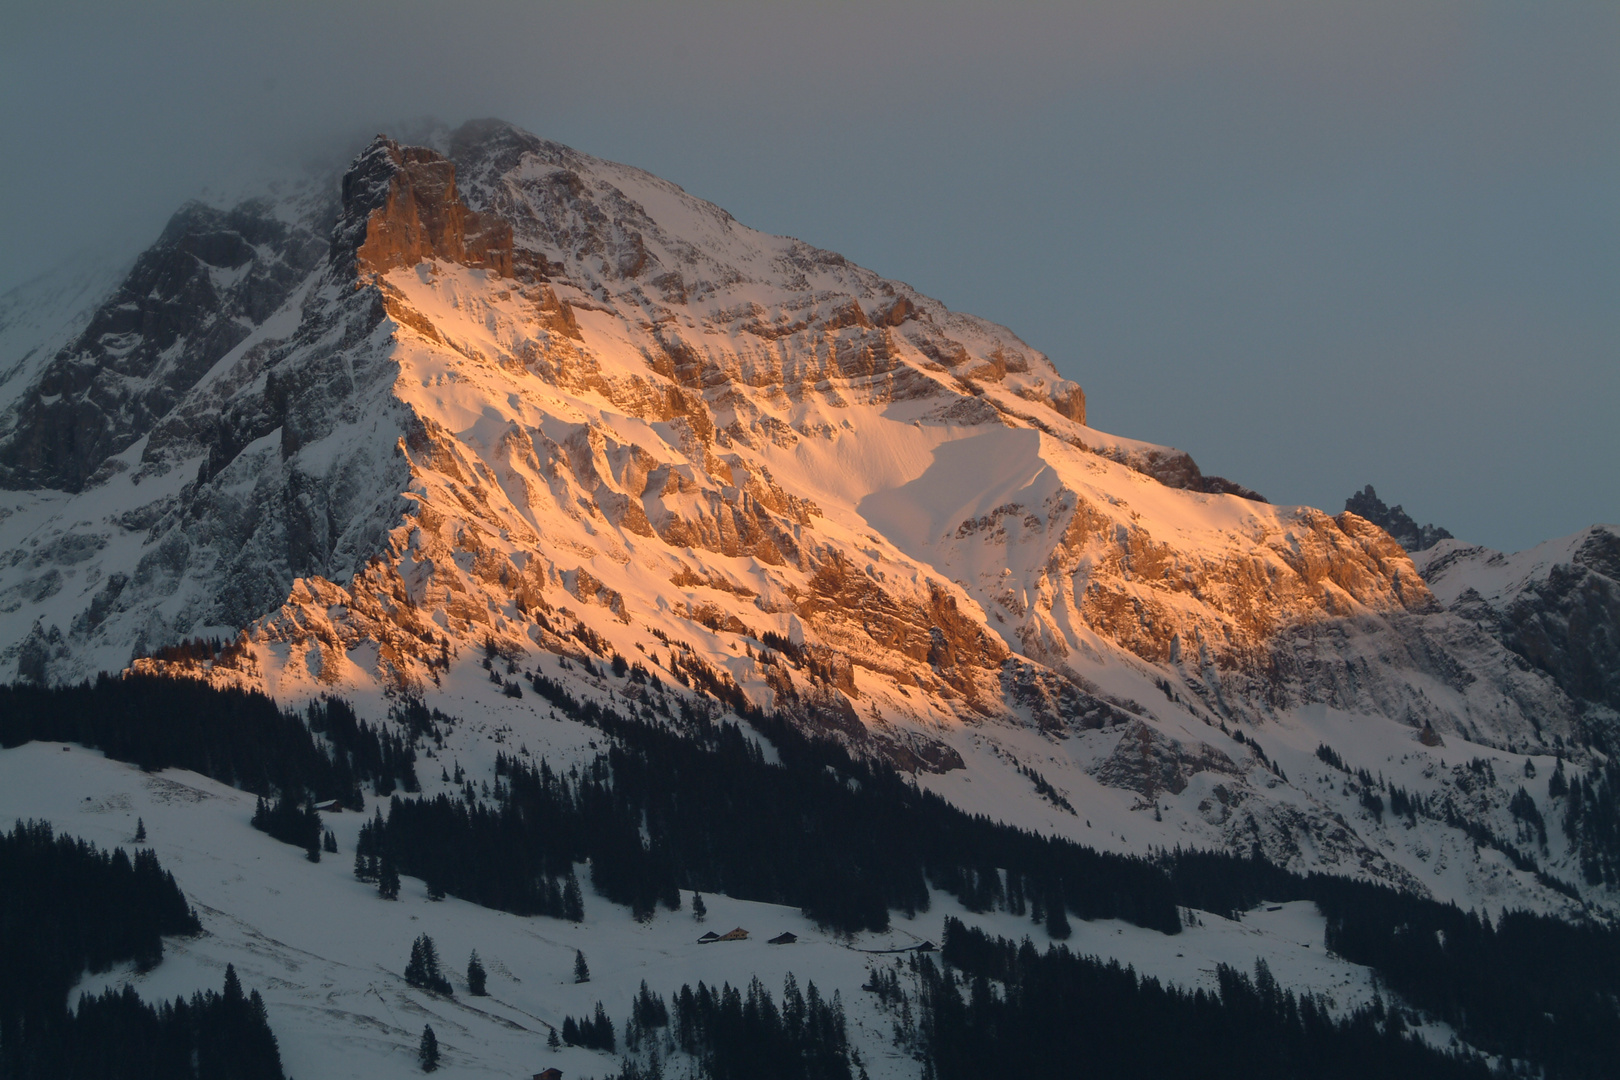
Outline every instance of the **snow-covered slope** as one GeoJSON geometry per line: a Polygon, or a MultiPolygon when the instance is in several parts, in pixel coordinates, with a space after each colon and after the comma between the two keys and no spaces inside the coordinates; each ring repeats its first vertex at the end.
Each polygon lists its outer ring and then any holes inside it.
{"type": "MultiPolygon", "coordinates": [[[[1496,760],[1498,775],[1582,742],[1583,713],[1564,681],[1519,657],[1499,634],[1439,602],[1404,549],[1361,517],[1270,505],[1239,485],[1202,474],[1187,454],[1089,428],[1083,392],[1017,336],[797,240],[758,233],[667,182],[492,122],[473,122],[428,148],[375,140],[333,188],[314,184],[227,211],[188,206],[105,306],[43,366],[10,362],[0,454],[0,675],[63,682],[130,665],[264,687],[285,701],[340,691],[377,716],[387,695],[441,696],[473,678],[482,711],[506,707],[476,665],[486,645],[533,667],[556,655],[635,658],[696,694],[772,709],[909,769],[962,805],[1109,847],[1201,843],[1261,850],[1284,864],[1370,874],[1456,899],[1563,905],[1533,874],[1505,868],[1442,818],[1393,826],[1364,808],[1360,781],[1314,767],[1316,745],[1331,742],[1352,766],[1408,781],[1512,838],[1511,784],[1475,784],[1466,759],[1496,760]],[[193,635],[236,642],[207,663],[160,651],[193,635]],[[1042,794],[1034,773],[1076,812],[1042,794]]],[[[568,669],[583,694],[626,692],[568,669]]],[[[1569,858],[1555,843],[1539,855],[1556,876],[1569,858]]]]}
{"type": "MultiPolygon", "coordinates": [[[[449,1077],[513,1077],[555,1066],[571,1077],[609,1075],[619,1058],[578,1047],[547,1048],[548,1034],[568,1016],[587,1017],[600,1001],[620,1032],[642,982],[666,998],[684,984],[744,987],[756,976],[777,997],[787,976],[843,1002],[851,1043],[873,1079],[917,1077],[922,1067],[893,1036],[898,1013],[861,988],[873,971],[907,957],[888,952],[940,940],[943,920],[952,916],[1010,938],[1046,938],[1041,927],[1004,912],[972,913],[938,892],[928,913],[897,920],[889,931],[843,937],[822,932],[795,909],[706,895],[707,918],[694,920],[691,893],[683,893],[681,910],[638,923],[629,912],[587,893],[583,922],[509,915],[456,900],[430,901],[422,881],[406,878],[397,904],[383,901],[349,872],[362,813],[327,813],[323,821],[338,837],[339,852],[311,865],[299,851],[250,828],[253,797],[190,772],[146,773],[79,747],[36,743],[0,752],[0,820],[47,818],[62,832],[108,847],[130,847],[139,820],[164,867],[173,873],[204,924],[202,936],[167,941],[165,960],[147,972],[128,966],[85,978],[82,992],[131,984],[148,1001],[169,1000],[221,982],[226,963],[264,996],[288,1076],[366,1079],[409,1074],[422,1027],[434,1027],[449,1077]],[[413,942],[421,933],[432,937],[453,981],[453,998],[409,987],[402,973],[413,942]],[[471,997],[462,972],[474,949],[488,972],[488,997],[471,997]],[[699,944],[699,934],[747,929],[746,941],[699,944]],[[573,979],[575,949],[585,953],[591,978],[581,985],[573,979]],[[786,930],[799,941],[775,947],[767,941],[786,930]]],[[[1318,994],[1348,1012],[1377,994],[1373,973],[1323,950],[1324,920],[1308,902],[1264,906],[1235,921],[1206,913],[1175,937],[1112,920],[1077,923],[1067,945],[1085,954],[1116,958],[1166,982],[1214,991],[1217,963],[1248,970],[1262,958],[1287,987],[1318,994]]],[[[589,730],[567,722],[506,717],[533,752],[559,762],[587,760],[589,730]]],[[[447,749],[476,778],[491,779],[485,724],[452,731],[447,749]]],[[[1451,1030],[1432,1022],[1422,1033],[1433,1045],[1446,1046],[1451,1030]]],[[[677,1055],[668,1075],[685,1075],[689,1063],[677,1055]]]]}
{"type": "Polygon", "coordinates": [[[1523,664],[1551,678],[1575,703],[1587,728],[1613,735],[1620,730],[1620,526],[1597,525],[1565,538],[1549,541],[1525,552],[1506,554],[1448,539],[1417,556],[1419,568],[1439,600],[1454,613],[1494,634],[1523,664]]]}

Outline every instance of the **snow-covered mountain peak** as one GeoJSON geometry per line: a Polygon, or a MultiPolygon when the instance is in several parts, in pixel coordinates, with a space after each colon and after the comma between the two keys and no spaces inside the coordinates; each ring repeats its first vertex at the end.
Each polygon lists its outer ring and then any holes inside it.
{"type": "MultiPolygon", "coordinates": [[[[733,709],[765,708],[923,774],[966,803],[970,780],[1040,775],[1153,814],[1143,842],[1260,843],[1285,863],[1348,865],[1405,882],[1412,861],[1342,825],[1331,792],[1289,787],[1248,731],[1309,753],[1328,717],[1369,719],[1389,760],[1423,728],[1510,755],[1575,742],[1582,712],[1559,677],[1525,663],[1478,621],[1444,607],[1403,548],[1363,517],[1272,505],[1233,482],[1203,475],[1187,454],[1088,428],[1083,391],[1013,333],[797,240],[758,233],[667,181],[483,120],[451,132],[437,150],[376,138],[338,180],[230,209],[187,207],[90,321],[45,364],[0,365],[25,382],[0,427],[0,674],[63,682],[128,665],[262,687],[288,701],[336,690],[362,700],[480,690],[505,709],[519,669],[545,667],[588,694],[635,696],[628,666],[733,709]],[[194,636],[229,644],[172,649],[194,636]]],[[[1021,794],[994,812],[1064,832],[1075,826],[1018,782],[1021,794]]]]}

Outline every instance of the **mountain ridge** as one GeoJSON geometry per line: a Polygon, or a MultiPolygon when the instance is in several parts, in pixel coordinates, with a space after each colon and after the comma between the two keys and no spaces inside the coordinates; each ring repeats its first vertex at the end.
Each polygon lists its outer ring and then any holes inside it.
{"type": "MultiPolygon", "coordinates": [[[[265,688],[288,702],[342,692],[372,705],[481,683],[503,709],[504,679],[480,660],[539,666],[593,695],[632,694],[629,683],[572,669],[626,657],[714,706],[764,708],[911,770],[973,806],[972,779],[1018,792],[1007,812],[1067,832],[1079,826],[1050,802],[1031,810],[1023,769],[1054,777],[1068,802],[1114,800],[1134,836],[1262,850],[1287,866],[1341,868],[1424,890],[1435,849],[1458,840],[1399,836],[1334,787],[1282,781],[1262,744],[1351,737],[1340,718],[1364,718],[1385,757],[1425,728],[1516,765],[1582,747],[1604,729],[1575,680],[1524,658],[1499,627],[1438,598],[1406,550],[1365,517],[1268,504],[1231,482],[1204,476],[1187,454],[1088,428],[1084,392],[1015,335],[794,239],[766,236],[651,175],[486,120],[450,132],[438,151],[375,139],[332,192],[314,185],[240,212],[185,209],[110,304],[35,377],[0,425],[0,480],[12,488],[0,518],[0,666],[33,681],[70,681],[127,667],[265,688]],[[193,636],[229,643],[205,660],[164,650],[193,636]]],[[[1460,897],[1492,886],[1543,905],[1564,903],[1526,873],[1467,867],[1437,887],[1460,897]]],[[[1510,836],[1509,790],[1461,790],[1459,776],[1433,762],[1425,782],[1510,836]]]]}

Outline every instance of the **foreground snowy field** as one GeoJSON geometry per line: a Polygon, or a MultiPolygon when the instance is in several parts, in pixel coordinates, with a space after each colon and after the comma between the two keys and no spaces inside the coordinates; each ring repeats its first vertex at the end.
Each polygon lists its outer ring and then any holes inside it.
{"type": "MultiPolygon", "coordinates": [[[[351,875],[353,843],[365,814],[326,814],[341,850],[317,864],[250,827],[254,797],[185,771],[150,774],[77,746],[37,742],[0,752],[0,820],[36,818],[103,847],[132,846],[138,820],[202,919],[203,936],[168,941],[164,963],[148,973],[120,970],[86,978],[84,991],[130,983],[149,1000],[189,994],[198,987],[218,985],[227,962],[265,996],[289,1077],[379,1078],[415,1071],[415,1047],[424,1024],[432,1024],[443,1049],[446,1076],[526,1076],[555,1065],[571,1078],[601,1076],[615,1069],[617,1058],[578,1048],[547,1049],[547,1035],[568,1016],[587,1017],[600,1000],[620,1031],[641,982],[665,996],[685,983],[745,985],[756,976],[776,995],[788,973],[845,1003],[851,1040],[872,1077],[917,1076],[921,1067],[893,1043],[893,1019],[862,986],[874,965],[894,963],[896,956],[873,953],[937,940],[948,914],[1001,934],[1046,942],[1045,930],[1004,913],[973,915],[936,891],[932,910],[910,921],[898,916],[890,932],[843,939],[822,932],[793,909],[706,895],[707,919],[695,922],[688,893],[679,912],[663,911],[645,925],[587,891],[584,922],[512,916],[455,900],[430,901],[421,882],[407,877],[398,902],[383,901],[351,875]],[[458,992],[448,999],[409,987],[402,974],[412,941],[423,932],[433,937],[458,992]],[[471,998],[464,981],[466,958],[476,948],[489,972],[489,997],[471,998]],[[700,933],[748,929],[748,941],[699,945],[700,933]],[[575,949],[586,954],[592,981],[576,985],[573,976],[575,949]],[[786,930],[799,936],[796,944],[774,947],[765,941],[786,930]]],[[[1169,982],[1212,989],[1217,962],[1248,969],[1262,956],[1284,986],[1323,994],[1343,1009],[1367,1001],[1375,990],[1368,970],[1324,954],[1323,921],[1309,903],[1265,906],[1234,922],[1204,912],[1184,933],[1172,937],[1116,922],[1075,922],[1070,948],[1126,963],[1169,982]]],[[[1435,1027],[1428,1038],[1444,1044],[1451,1033],[1435,1027]]]]}

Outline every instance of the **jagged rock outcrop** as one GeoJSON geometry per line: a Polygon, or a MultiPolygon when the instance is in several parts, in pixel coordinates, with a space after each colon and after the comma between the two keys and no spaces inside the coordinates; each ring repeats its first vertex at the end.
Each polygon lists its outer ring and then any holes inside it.
{"type": "Polygon", "coordinates": [[[513,277],[514,261],[511,226],[500,218],[471,211],[458,194],[454,164],[438,152],[423,147],[404,147],[381,135],[361,155],[344,176],[342,187],[343,217],[334,237],[334,273],[342,278],[363,274],[380,275],[399,267],[411,267],[426,259],[444,259],[471,267],[486,268],[500,277],[513,277]]]}
{"type": "Polygon", "coordinates": [[[1371,484],[1346,499],[1345,510],[1358,515],[1383,529],[1410,553],[1429,549],[1442,540],[1452,539],[1452,534],[1444,528],[1431,524],[1420,526],[1398,505],[1389,508],[1377,495],[1371,484]]]}

